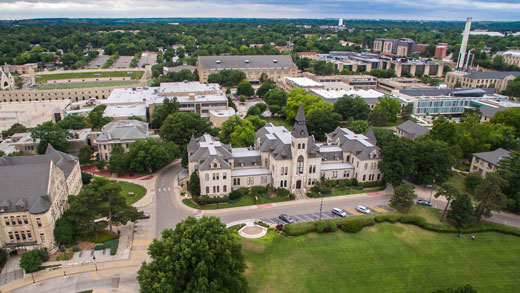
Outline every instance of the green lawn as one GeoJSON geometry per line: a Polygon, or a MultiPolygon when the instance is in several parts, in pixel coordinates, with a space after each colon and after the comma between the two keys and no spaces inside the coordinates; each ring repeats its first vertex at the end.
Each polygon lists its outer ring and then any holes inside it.
{"type": "Polygon", "coordinates": [[[324,197],[336,196],[353,194],[357,194],[375,192],[383,190],[386,187],[377,187],[373,188],[367,188],[360,190],[349,188],[345,189],[333,188],[332,192],[328,194],[324,194],[324,197]]]}
{"type": "Polygon", "coordinates": [[[38,83],[45,83],[50,80],[72,79],[83,78],[109,77],[123,77],[132,76],[132,79],[140,79],[144,73],[144,71],[129,70],[127,71],[97,71],[75,72],[69,72],[52,74],[38,75],[35,76],[35,81],[38,83]]]}
{"type": "Polygon", "coordinates": [[[283,118],[277,117],[265,117],[264,120],[265,120],[269,123],[270,122],[274,124],[276,126],[282,126],[286,127],[289,131],[291,131],[293,127],[293,123],[290,122],[283,118]]]}
{"type": "Polygon", "coordinates": [[[142,198],[146,193],[147,192],[146,188],[136,184],[128,182],[118,181],[118,183],[122,188],[121,194],[126,197],[126,202],[129,206],[130,205],[136,202],[142,198]],[[128,194],[129,192],[133,192],[135,194],[129,196],[128,194]]]}
{"type": "Polygon", "coordinates": [[[248,267],[245,273],[252,292],[431,292],[437,289],[462,286],[469,283],[479,292],[520,292],[520,238],[513,236],[490,232],[476,234],[476,240],[472,241],[468,234],[459,239],[455,234],[430,232],[411,225],[383,223],[375,226],[366,228],[355,234],[340,232],[325,234],[317,234],[313,233],[296,237],[287,237],[271,232],[264,238],[256,240],[241,240],[248,267]]]}
{"type": "Polygon", "coordinates": [[[82,88],[105,87],[127,85],[127,86],[136,84],[139,82],[131,81],[122,81],[118,82],[103,82],[81,83],[59,84],[55,84],[43,85],[38,88],[38,90],[62,89],[81,88],[82,88]]]}
{"type": "Polygon", "coordinates": [[[216,204],[212,204],[201,206],[197,204],[190,199],[183,199],[182,202],[186,205],[193,208],[203,210],[209,210],[220,209],[245,206],[262,204],[280,202],[287,201],[291,200],[287,197],[278,197],[271,200],[266,199],[260,196],[258,198],[256,201],[252,195],[248,194],[240,199],[238,202],[230,203],[222,203],[216,204]]]}
{"type": "Polygon", "coordinates": [[[464,186],[465,176],[457,172],[452,172],[452,176],[447,181],[453,183],[460,192],[468,192],[464,186]]]}

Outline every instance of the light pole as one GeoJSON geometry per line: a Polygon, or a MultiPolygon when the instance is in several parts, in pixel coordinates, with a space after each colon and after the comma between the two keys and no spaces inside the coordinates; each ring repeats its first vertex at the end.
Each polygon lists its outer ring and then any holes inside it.
{"type": "Polygon", "coordinates": [[[98,269],[95,255],[92,256],[92,257],[94,261],[95,266],[95,270],[98,271],[98,269]]]}
{"type": "Polygon", "coordinates": [[[321,222],[322,218],[322,212],[323,200],[323,196],[321,192],[319,192],[320,196],[321,196],[320,211],[320,217],[319,219],[321,222]]]}
{"type": "Polygon", "coordinates": [[[429,202],[431,204],[433,190],[435,181],[435,179],[433,179],[432,182],[430,195],[429,202]]]}
{"type": "Polygon", "coordinates": [[[34,284],[35,282],[35,281],[32,269],[31,270],[31,274],[33,282],[34,284]]]}

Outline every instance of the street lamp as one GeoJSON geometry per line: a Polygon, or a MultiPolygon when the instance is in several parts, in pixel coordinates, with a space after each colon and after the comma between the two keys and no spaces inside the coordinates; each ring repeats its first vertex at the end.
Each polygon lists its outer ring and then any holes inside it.
{"type": "Polygon", "coordinates": [[[321,222],[322,218],[322,212],[323,200],[323,196],[321,192],[319,192],[319,193],[321,197],[320,212],[320,217],[319,219],[321,222]]]}
{"type": "Polygon", "coordinates": [[[92,256],[92,257],[94,261],[95,266],[95,270],[98,271],[98,269],[95,255],[92,256]]]}
{"type": "Polygon", "coordinates": [[[433,190],[435,181],[435,179],[433,179],[432,182],[430,195],[429,202],[431,204],[433,190]]]}
{"type": "Polygon", "coordinates": [[[31,272],[30,270],[32,278],[34,284],[35,282],[35,281],[32,269],[31,268],[31,272]]]}

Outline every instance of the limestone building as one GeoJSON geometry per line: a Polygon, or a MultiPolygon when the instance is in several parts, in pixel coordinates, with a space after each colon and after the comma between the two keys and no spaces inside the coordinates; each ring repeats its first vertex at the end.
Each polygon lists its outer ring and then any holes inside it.
{"type": "Polygon", "coordinates": [[[469,72],[463,71],[451,71],[446,74],[445,82],[449,88],[454,88],[458,87],[467,88],[495,88],[496,92],[500,92],[506,89],[508,82],[513,80],[520,76],[520,71],[510,71],[492,72],[470,71],[469,72]]]}
{"type": "Polygon", "coordinates": [[[50,144],[45,155],[11,157],[3,156],[0,160],[0,212],[1,222],[0,242],[2,247],[11,251],[19,249],[31,249],[43,247],[52,252],[57,249],[57,243],[55,243],[53,233],[55,222],[69,206],[67,200],[69,195],[77,195],[82,188],[81,174],[78,158],[55,150],[50,144]]]}
{"type": "Polygon", "coordinates": [[[265,186],[269,184],[277,188],[285,188],[300,196],[311,189],[322,176],[326,178],[335,180],[356,178],[359,182],[377,181],[382,179],[382,174],[378,168],[378,163],[381,158],[381,150],[376,145],[375,137],[371,131],[368,135],[357,134],[345,128],[338,128],[333,132],[327,135],[327,143],[316,143],[313,137],[309,135],[306,125],[306,120],[303,108],[301,105],[296,116],[293,130],[289,131],[284,127],[274,125],[270,123],[257,131],[254,145],[247,148],[234,148],[207,134],[197,138],[192,138],[188,146],[188,174],[197,171],[200,178],[201,194],[213,197],[227,195],[230,191],[242,187],[265,186]]]}
{"type": "Polygon", "coordinates": [[[144,122],[136,120],[121,120],[119,121],[111,122],[103,126],[100,132],[95,140],[94,144],[98,150],[98,157],[103,160],[108,161],[110,160],[110,153],[114,146],[121,146],[125,152],[128,152],[130,144],[136,141],[145,139],[151,136],[148,130],[148,124],[144,122]]]}
{"type": "Polygon", "coordinates": [[[497,171],[499,166],[499,161],[504,158],[510,156],[510,152],[501,148],[499,148],[493,151],[478,153],[474,153],[473,156],[470,168],[470,172],[476,172],[482,175],[484,179],[487,175],[489,173],[497,171]]]}
{"type": "Polygon", "coordinates": [[[218,73],[223,70],[238,70],[244,72],[248,80],[252,82],[259,82],[260,76],[264,73],[270,78],[276,80],[282,77],[297,77],[298,69],[294,63],[290,55],[235,55],[233,56],[198,56],[197,69],[200,82],[207,83],[209,75],[213,73],[218,73]]]}

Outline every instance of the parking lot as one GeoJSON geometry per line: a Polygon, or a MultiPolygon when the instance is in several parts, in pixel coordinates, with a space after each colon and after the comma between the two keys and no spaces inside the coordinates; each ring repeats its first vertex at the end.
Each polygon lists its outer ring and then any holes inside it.
{"type": "Polygon", "coordinates": [[[157,64],[157,53],[153,52],[144,52],[141,54],[141,58],[139,59],[138,66],[140,68],[144,65],[153,65],[157,64]]]}
{"type": "Polygon", "coordinates": [[[120,56],[113,64],[111,67],[112,68],[128,68],[130,65],[131,60],[132,62],[133,56],[120,56]]]}
{"type": "Polygon", "coordinates": [[[89,62],[86,67],[88,68],[97,67],[102,67],[106,62],[109,58],[111,56],[105,55],[98,55],[98,56],[89,62]]]}
{"type": "MultiPolygon", "coordinates": [[[[289,215],[296,223],[305,222],[316,221],[320,219],[320,215],[319,211],[315,213],[310,213],[293,215],[289,215]]],[[[373,206],[367,207],[371,210],[372,214],[376,214],[389,212],[394,210],[387,205],[380,205],[378,206],[373,206]]],[[[265,223],[270,225],[287,224],[278,218],[265,218],[260,220],[265,223]]],[[[339,217],[339,216],[332,214],[331,210],[322,210],[322,218],[323,220],[335,218],[339,217]]],[[[362,215],[364,213],[359,212],[355,209],[345,209],[347,217],[352,216],[358,215],[362,215]]]]}

